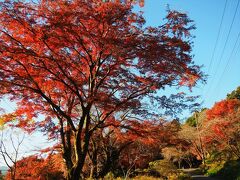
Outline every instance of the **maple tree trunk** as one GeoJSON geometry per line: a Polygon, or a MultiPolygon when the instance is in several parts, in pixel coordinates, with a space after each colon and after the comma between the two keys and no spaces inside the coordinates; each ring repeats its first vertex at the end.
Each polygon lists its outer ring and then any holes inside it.
{"type": "Polygon", "coordinates": [[[96,178],[97,176],[97,160],[96,163],[92,165],[90,174],[90,178],[96,178]]]}
{"type": "Polygon", "coordinates": [[[83,113],[79,126],[78,131],[73,132],[71,128],[68,123],[68,130],[65,132],[62,131],[61,133],[63,148],[63,158],[65,159],[68,173],[67,178],[69,180],[76,180],[83,179],[82,169],[83,169],[89,146],[89,143],[92,132],[89,131],[90,119],[90,114],[89,116],[90,110],[90,106],[87,110],[83,111],[83,113]],[[85,122],[85,127],[83,128],[84,124],[85,122]],[[72,142],[72,139],[74,139],[74,142],[72,142]],[[66,137],[67,140],[65,140],[65,135],[66,137]],[[84,128],[84,133],[83,131],[84,128]],[[83,135],[84,137],[81,136],[83,135]]]}
{"type": "Polygon", "coordinates": [[[104,176],[108,175],[106,174],[110,172],[112,167],[114,167],[115,164],[119,158],[121,150],[113,149],[112,151],[108,152],[107,153],[106,161],[102,169],[99,173],[98,177],[96,178],[104,178],[104,176]]]}
{"type": "Polygon", "coordinates": [[[15,180],[15,176],[16,172],[15,174],[16,170],[16,166],[14,164],[14,169],[11,168],[11,180],[15,180]]]}
{"type": "Polygon", "coordinates": [[[74,164],[72,167],[67,167],[68,173],[67,179],[70,180],[76,180],[83,179],[82,172],[82,171],[86,157],[86,155],[88,154],[84,153],[82,155],[81,153],[80,159],[75,163],[74,164]]]}
{"type": "Polygon", "coordinates": [[[97,176],[97,169],[98,171],[97,166],[97,151],[94,151],[93,154],[92,159],[92,163],[90,175],[90,178],[96,178],[97,176]]]}
{"type": "Polygon", "coordinates": [[[68,169],[68,174],[67,179],[70,180],[76,180],[83,179],[82,172],[82,171],[84,164],[86,156],[86,155],[83,154],[79,160],[80,161],[76,162],[74,166],[70,169],[68,169]]]}
{"type": "Polygon", "coordinates": [[[76,166],[78,167],[72,168],[71,172],[71,176],[69,180],[76,180],[83,179],[81,176],[81,171],[83,167],[83,163],[79,164],[76,166]]]}

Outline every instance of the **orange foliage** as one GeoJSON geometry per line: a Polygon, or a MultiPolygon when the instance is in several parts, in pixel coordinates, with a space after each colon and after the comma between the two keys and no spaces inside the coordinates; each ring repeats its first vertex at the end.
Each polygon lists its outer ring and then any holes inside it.
{"type": "Polygon", "coordinates": [[[230,114],[234,112],[240,105],[240,101],[237,99],[232,99],[228,100],[223,100],[219,102],[215,103],[215,105],[211,109],[207,111],[207,118],[210,120],[216,118],[221,118],[230,114]]]}
{"type": "MultiPolygon", "coordinates": [[[[61,157],[57,154],[53,154],[55,155],[49,155],[46,159],[36,156],[38,155],[33,155],[22,159],[18,161],[17,160],[16,167],[17,167],[16,174],[16,179],[32,180],[33,179],[39,180],[56,179],[64,179],[65,167],[61,157]]],[[[6,180],[10,180],[11,179],[10,174],[11,173],[7,173],[6,178],[6,180]]]]}
{"type": "Polygon", "coordinates": [[[227,149],[239,157],[240,157],[239,135],[240,131],[240,100],[236,99],[230,99],[228,100],[223,100],[219,102],[215,103],[215,104],[212,108],[207,111],[207,119],[204,120],[203,133],[204,131],[204,140],[206,144],[206,145],[211,144],[211,147],[214,147],[218,149],[227,149]]]}

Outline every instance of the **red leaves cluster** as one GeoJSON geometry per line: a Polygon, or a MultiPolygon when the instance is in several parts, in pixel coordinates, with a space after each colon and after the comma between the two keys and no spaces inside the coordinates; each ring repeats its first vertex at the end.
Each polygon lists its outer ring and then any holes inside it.
{"type": "MultiPolygon", "coordinates": [[[[20,160],[16,163],[16,179],[21,179],[30,180],[34,179],[39,180],[56,179],[64,179],[65,167],[60,154],[54,154],[54,155],[50,155],[46,158],[45,159],[40,157],[36,155],[34,155],[24,158],[20,160]]],[[[6,178],[7,180],[11,180],[10,173],[7,173],[6,178]]]]}
{"type": "Polygon", "coordinates": [[[231,99],[229,100],[223,100],[219,102],[216,103],[211,109],[207,111],[207,118],[210,120],[216,118],[224,118],[226,116],[230,115],[230,114],[235,112],[238,107],[239,109],[240,103],[240,101],[237,99],[231,99]]]}
{"type": "Polygon", "coordinates": [[[219,102],[215,103],[215,104],[211,109],[207,110],[207,117],[204,122],[204,141],[207,143],[211,143],[212,147],[214,144],[217,148],[222,149],[229,149],[236,155],[240,157],[239,150],[239,145],[240,115],[240,100],[236,99],[230,99],[226,100],[223,100],[219,102]]]}
{"type": "Polygon", "coordinates": [[[141,168],[147,168],[149,162],[153,161],[160,157],[161,151],[161,149],[167,145],[172,144],[173,144],[176,139],[175,135],[174,128],[169,127],[173,124],[169,123],[165,123],[167,122],[162,123],[151,121],[145,121],[135,126],[137,131],[133,131],[126,134],[130,137],[134,137],[132,139],[133,143],[129,145],[126,149],[124,149],[120,157],[119,164],[124,168],[128,168],[132,166],[132,167],[136,169],[141,168]],[[136,134],[135,135],[131,135],[135,133],[139,133],[141,134],[136,134]]]}
{"type": "Polygon", "coordinates": [[[132,94],[138,96],[147,94],[150,90],[154,91],[165,86],[178,82],[182,85],[193,86],[201,76],[197,66],[191,66],[190,45],[181,34],[182,31],[186,37],[190,36],[185,32],[192,29],[188,24],[192,22],[184,14],[170,11],[167,17],[168,22],[162,26],[162,29],[149,27],[145,29],[140,28],[145,23],[141,14],[133,13],[130,6],[119,3],[96,1],[76,1],[67,2],[63,1],[43,1],[38,5],[20,3],[4,3],[1,14],[1,57],[0,61],[1,77],[1,84],[6,89],[0,93],[10,95],[13,100],[19,101],[18,107],[24,109],[26,119],[33,119],[39,112],[44,113],[50,111],[49,104],[60,106],[63,111],[67,111],[67,104],[73,93],[75,97],[73,107],[85,105],[94,101],[99,107],[112,110],[119,101],[123,101],[122,105],[132,100],[135,96],[128,98],[132,94]],[[116,89],[119,93],[119,99],[113,96],[116,89]],[[171,33],[179,34],[175,37],[171,37],[171,33]],[[19,15],[15,17],[14,11],[19,15]]]}

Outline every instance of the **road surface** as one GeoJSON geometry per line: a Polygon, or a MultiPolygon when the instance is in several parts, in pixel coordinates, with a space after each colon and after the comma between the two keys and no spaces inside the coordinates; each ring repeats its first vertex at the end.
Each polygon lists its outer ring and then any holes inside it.
{"type": "Polygon", "coordinates": [[[210,177],[206,176],[198,172],[200,171],[197,169],[182,169],[182,171],[190,175],[191,176],[193,180],[220,180],[212,177],[210,177]]]}

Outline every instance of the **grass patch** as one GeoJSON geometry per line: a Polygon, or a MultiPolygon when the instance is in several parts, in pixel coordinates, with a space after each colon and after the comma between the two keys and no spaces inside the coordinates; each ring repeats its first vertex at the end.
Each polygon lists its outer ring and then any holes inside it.
{"type": "Polygon", "coordinates": [[[240,161],[238,160],[230,160],[232,161],[222,162],[212,163],[211,162],[210,167],[207,171],[207,175],[212,176],[216,176],[220,178],[220,179],[229,180],[240,180],[240,161]]]}
{"type": "Polygon", "coordinates": [[[225,162],[211,162],[213,163],[209,164],[209,169],[208,169],[206,174],[209,176],[217,176],[222,168],[224,167],[225,162]]]}

